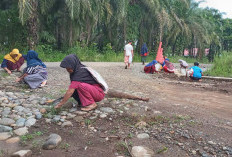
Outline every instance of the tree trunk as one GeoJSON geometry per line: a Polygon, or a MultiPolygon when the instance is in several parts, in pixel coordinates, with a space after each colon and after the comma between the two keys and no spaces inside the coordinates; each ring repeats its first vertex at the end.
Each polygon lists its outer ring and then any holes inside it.
{"type": "Polygon", "coordinates": [[[29,49],[35,49],[35,47],[38,43],[39,38],[38,31],[39,31],[38,28],[38,10],[37,12],[38,6],[38,1],[36,0],[32,0],[31,3],[31,5],[33,9],[32,14],[27,23],[28,29],[28,34],[29,38],[28,36],[27,40],[29,47],[29,49]]]}
{"type": "Polygon", "coordinates": [[[176,44],[177,40],[175,40],[175,42],[172,47],[172,56],[176,55],[175,54],[176,44]]]}
{"type": "Polygon", "coordinates": [[[69,37],[69,46],[72,47],[73,41],[73,26],[71,18],[70,20],[70,24],[69,37]]]}

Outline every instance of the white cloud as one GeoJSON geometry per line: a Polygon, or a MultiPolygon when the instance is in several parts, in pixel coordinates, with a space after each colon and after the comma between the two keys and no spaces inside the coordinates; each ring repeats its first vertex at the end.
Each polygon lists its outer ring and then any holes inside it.
{"type": "MultiPolygon", "coordinates": [[[[221,12],[227,13],[226,14],[222,16],[225,18],[232,18],[232,7],[231,9],[232,4],[232,0],[205,0],[205,2],[203,2],[200,4],[200,8],[201,7],[205,8],[206,7],[218,9],[221,12]]],[[[202,0],[194,0],[198,2],[202,0]]]]}

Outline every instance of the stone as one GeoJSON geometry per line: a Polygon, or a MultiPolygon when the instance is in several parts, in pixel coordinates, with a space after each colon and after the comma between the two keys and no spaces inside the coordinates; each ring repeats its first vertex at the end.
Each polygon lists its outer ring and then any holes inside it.
{"type": "Polygon", "coordinates": [[[9,110],[5,110],[1,113],[2,117],[3,117],[8,115],[12,112],[9,110]]]}
{"type": "Polygon", "coordinates": [[[47,139],[47,141],[43,144],[42,148],[46,150],[50,150],[55,148],[61,143],[62,139],[58,134],[51,134],[47,139]]]}
{"type": "Polygon", "coordinates": [[[15,123],[16,122],[12,119],[8,118],[3,118],[0,120],[0,124],[8,126],[10,126],[10,125],[15,123]]]}
{"type": "Polygon", "coordinates": [[[11,92],[6,92],[6,95],[11,96],[13,96],[15,94],[11,92]]]}
{"type": "Polygon", "coordinates": [[[6,140],[6,143],[10,144],[17,143],[20,141],[20,137],[12,137],[14,138],[10,138],[6,140]]]}
{"type": "Polygon", "coordinates": [[[32,151],[30,150],[22,150],[18,151],[11,155],[11,157],[30,157],[32,155],[32,151]]]}
{"type": "Polygon", "coordinates": [[[19,112],[22,112],[25,108],[21,106],[17,106],[13,108],[15,110],[19,112]]]}
{"type": "Polygon", "coordinates": [[[108,115],[104,113],[100,115],[100,118],[106,118],[107,116],[108,115]]]}
{"type": "Polygon", "coordinates": [[[208,141],[208,144],[215,145],[216,145],[216,143],[212,141],[208,141]]]}
{"type": "Polygon", "coordinates": [[[194,150],[192,150],[192,154],[195,155],[196,155],[197,152],[194,150]]]}
{"type": "Polygon", "coordinates": [[[26,127],[22,127],[24,128],[20,128],[13,131],[16,135],[21,136],[22,136],[28,133],[28,128],[26,127]]]}
{"type": "Polygon", "coordinates": [[[54,122],[58,122],[60,120],[61,116],[60,115],[56,115],[52,120],[54,122]]]}
{"type": "Polygon", "coordinates": [[[114,111],[112,108],[108,107],[102,107],[99,109],[103,112],[108,113],[113,113],[114,111]]]}
{"type": "Polygon", "coordinates": [[[140,129],[141,129],[147,126],[147,123],[143,121],[141,121],[137,123],[136,122],[135,126],[140,129]]]}
{"type": "Polygon", "coordinates": [[[0,133],[0,141],[6,140],[7,139],[11,137],[11,134],[8,132],[4,132],[0,133]]]}
{"type": "Polygon", "coordinates": [[[3,132],[11,132],[12,130],[12,128],[7,126],[1,125],[0,126],[0,133],[3,132]]]}
{"type": "Polygon", "coordinates": [[[25,123],[25,126],[29,127],[34,125],[36,123],[36,119],[32,118],[28,119],[25,123]]]}
{"type": "Polygon", "coordinates": [[[71,113],[77,111],[77,108],[72,108],[68,111],[71,113]]]}
{"type": "Polygon", "coordinates": [[[19,118],[16,122],[16,126],[21,127],[23,127],[25,125],[26,119],[24,118],[19,118]]]}
{"type": "Polygon", "coordinates": [[[39,112],[35,113],[36,120],[37,119],[41,119],[42,118],[42,114],[39,112]]]}
{"type": "Polygon", "coordinates": [[[142,133],[140,134],[139,135],[138,133],[137,138],[141,139],[145,139],[149,138],[149,135],[146,133],[142,133]]]}
{"type": "Polygon", "coordinates": [[[69,113],[67,111],[63,111],[59,114],[62,116],[65,116],[69,113]]]}
{"type": "Polygon", "coordinates": [[[46,109],[45,108],[41,108],[40,111],[42,114],[46,113],[46,109]]]}
{"type": "Polygon", "coordinates": [[[154,151],[146,147],[140,146],[135,146],[133,147],[132,148],[131,153],[133,157],[154,157],[155,154],[154,151]]]}
{"type": "Polygon", "coordinates": [[[80,122],[84,121],[84,118],[82,116],[78,116],[74,118],[75,121],[80,123],[80,122]]]}
{"type": "Polygon", "coordinates": [[[76,111],[75,114],[82,115],[88,114],[86,113],[88,112],[81,111],[76,111]]]}
{"type": "Polygon", "coordinates": [[[52,120],[50,119],[46,119],[45,122],[47,123],[51,123],[52,120]]]}
{"type": "Polygon", "coordinates": [[[67,116],[66,120],[67,119],[72,119],[77,116],[74,114],[68,113],[67,116]]]}
{"type": "Polygon", "coordinates": [[[64,122],[61,126],[64,127],[73,127],[73,124],[69,121],[64,122]]]}

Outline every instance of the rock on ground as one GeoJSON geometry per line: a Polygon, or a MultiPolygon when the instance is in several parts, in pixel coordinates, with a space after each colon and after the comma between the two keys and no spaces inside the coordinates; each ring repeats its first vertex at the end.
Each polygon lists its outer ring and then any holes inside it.
{"type": "Polygon", "coordinates": [[[10,156],[12,157],[28,157],[32,155],[32,151],[30,150],[21,150],[17,152],[15,152],[15,153],[10,156]]]}
{"type": "Polygon", "coordinates": [[[154,151],[146,147],[140,146],[134,146],[133,148],[132,146],[132,151],[131,152],[134,157],[154,157],[154,153],[155,155],[154,151]]]}
{"type": "Polygon", "coordinates": [[[55,148],[59,145],[62,140],[62,138],[57,134],[51,134],[48,138],[46,142],[43,144],[42,148],[48,150],[54,149],[55,148]]]}

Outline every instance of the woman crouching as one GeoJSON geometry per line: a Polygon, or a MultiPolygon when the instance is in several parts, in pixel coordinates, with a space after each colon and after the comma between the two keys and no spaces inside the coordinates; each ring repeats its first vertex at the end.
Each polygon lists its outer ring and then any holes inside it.
{"type": "Polygon", "coordinates": [[[12,52],[8,53],[10,54],[5,55],[3,61],[1,65],[1,69],[2,68],[9,74],[13,73],[12,72],[12,70],[15,70],[20,71],[20,69],[24,62],[24,59],[21,53],[20,54],[18,49],[13,49],[12,52]]]}
{"type": "Polygon", "coordinates": [[[27,61],[27,67],[24,69],[23,74],[23,75],[16,79],[16,83],[17,82],[24,80],[30,87],[30,88],[34,89],[36,88],[45,86],[47,82],[47,75],[46,66],[38,57],[38,53],[32,50],[29,50],[26,56],[25,54],[24,57],[27,61]]]}
{"type": "Polygon", "coordinates": [[[85,68],[86,66],[82,64],[78,58],[75,54],[71,54],[67,56],[66,56],[60,65],[62,68],[66,68],[67,72],[69,72],[70,76],[70,79],[71,83],[68,90],[67,90],[65,95],[61,102],[55,106],[55,108],[59,108],[68,101],[68,100],[71,96],[77,101],[79,105],[82,105],[81,111],[89,111],[95,109],[97,106],[96,102],[103,100],[105,95],[103,90],[99,83],[95,80],[88,70],[85,68]]]}

